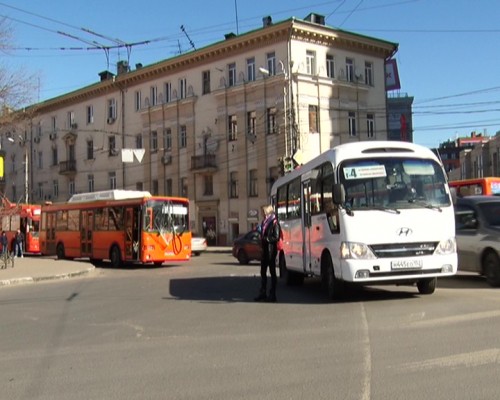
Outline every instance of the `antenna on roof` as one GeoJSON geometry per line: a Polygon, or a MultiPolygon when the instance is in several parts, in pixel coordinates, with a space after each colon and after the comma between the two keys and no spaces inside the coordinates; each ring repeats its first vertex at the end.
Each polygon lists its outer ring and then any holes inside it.
{"type": "Polygon", "coordinates": [[[236,27],[237,33],[239,36],[239,26],[238,15],[237,4],[237,0],[234,1],[235,7],[235,11],[236,23],[236,27]]]}
{"type": "Polygon", "coordinates": [[[185,30],[184,26],[182,24],[181,27],[180,27],[182,31],[186,36],[189,41],[190,45],[192,46],[195,51],[196,49],[196,48],[194,44],[190,38],[185,30]]]}

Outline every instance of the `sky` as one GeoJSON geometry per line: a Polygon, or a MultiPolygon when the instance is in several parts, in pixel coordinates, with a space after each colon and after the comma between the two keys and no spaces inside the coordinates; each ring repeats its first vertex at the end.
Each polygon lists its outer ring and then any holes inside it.
{"type": "Polygon", "coordinates": [[[500,1],[496,0],[276,0],[182,0],[150,0],[145,3],[135,0],[0,0],[0,17],[8,20],[12,29],[11,45],[0,54],[0,66],[37,76],[38,88],[34,101],[43,101],[97,82],[99,72],[106,70],[116,72],[116,61],[128,59],[133,68],[138,62],[147,65],[223,40],[225,33],[242,33],[262,27],[262,17],[271,16],[274,22],[293,17],[303,18],[311,12],[324,15],[329,26],[393,42],[399,45],[396,56],[402,88],[392,94],[413,96],[413,120],[414,142],[433,148],[447,140],[470,135],[474,132],[493,136],[500,128],[500,28],[498,21],[500,1]],[[116,46],[107,53],[95,46],[116,46]],[[124,43],[130,44],[129,48],[121,47],[124,43]]]}

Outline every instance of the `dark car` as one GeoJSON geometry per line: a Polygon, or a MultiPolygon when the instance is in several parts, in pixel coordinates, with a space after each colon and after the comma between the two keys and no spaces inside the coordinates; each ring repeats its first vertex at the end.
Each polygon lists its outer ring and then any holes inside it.
{"type": "Polygon", "coordinates": [[[245,265],[250,263],[250,261],[255,260],[260,261],[262,253],[260,234],[255,230],[253,230],[241,236],[240,236],[233,241],[232,254],[235,258],[237,258],[240,264],[245,265]]]}
{"type": "Polygon", "coordinates": [[[488,283],[492,286],[496,287],[500,286],[500,197],[492,196],[468,196],[461,198],[457,198],[455,204],[455,212],[456,234],[458,257],[458,269],[462,271],[476,272],[485,276],[488,283]]]}

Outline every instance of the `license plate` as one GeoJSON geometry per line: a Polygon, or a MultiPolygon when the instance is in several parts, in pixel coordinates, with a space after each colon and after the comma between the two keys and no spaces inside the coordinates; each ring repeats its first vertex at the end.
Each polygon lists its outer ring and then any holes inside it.
{"type": "Polygon", "coordinates": [[[421,260],[399,260],[397,261],[392,261],[391,264],[391,269],[398,269],[396,270],[405,269],[421,269],[423,266],[423,261],[421,260]]]}

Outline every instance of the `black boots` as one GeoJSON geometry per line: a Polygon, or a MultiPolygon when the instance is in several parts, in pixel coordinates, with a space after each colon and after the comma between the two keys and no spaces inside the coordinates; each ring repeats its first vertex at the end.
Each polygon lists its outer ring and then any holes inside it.
{"type": "Polygon", "coordinates": [[[266,291],[261,289],[257,297],[254,298],[254,301],[258,302],[267,301],[266,291]]]}

